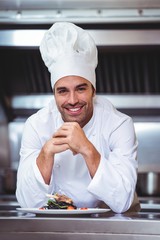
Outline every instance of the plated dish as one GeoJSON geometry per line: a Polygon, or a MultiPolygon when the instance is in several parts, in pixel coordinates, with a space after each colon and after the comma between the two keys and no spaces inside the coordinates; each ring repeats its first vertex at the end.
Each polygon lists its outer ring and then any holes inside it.
{"type": "Polygon", "coordinates": [[[55,215],[74,214],[93,214],[104,213],[110,211],[110,209],[98,208],[92,208],[82,209],[78,208],[73,210],[61,209],[48,209],[32,208],[17,208],[17,211],[19,211],[27,213],[42,214],[40,215],[47,214],[55,215]]]}

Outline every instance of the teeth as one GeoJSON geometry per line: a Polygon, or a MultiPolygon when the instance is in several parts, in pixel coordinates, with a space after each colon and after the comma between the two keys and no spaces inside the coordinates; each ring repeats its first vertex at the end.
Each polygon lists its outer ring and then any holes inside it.
{"type": "Polygon", "coordinates": [[[75,112],[79,110],[81,108],[76,108],[72,109],[69,109],[70,111],[75,112]]]}

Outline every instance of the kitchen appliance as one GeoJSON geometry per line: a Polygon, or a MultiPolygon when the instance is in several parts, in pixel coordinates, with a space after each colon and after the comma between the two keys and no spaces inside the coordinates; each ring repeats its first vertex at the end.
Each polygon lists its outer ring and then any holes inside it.
{"type": "Polygon", "coordinates": [[[147,172],[139,173],[138,177],[137,188],[137,192],[142,196],[149,196],[160,197],[160,173],[158,172],[149,172],[151,171],[147,172]]]}
{"type": "Polygon", "coordinates": [[[77,23],[83,23],[87,24],[92,23],[110,23],[137,22],[146,22],[150,23],[159,21],[159,12],[160,4],[158,0],[147,1],[145,0],[105,0],[87,0],[83,1],[77,0],[37,0],[33,2],[32,0],[0,0],[0,8],[1,12],[0,17],[0,21],[3,23],[13,23],[20,24],[24,23],[35,24],[40,23],[45,24],[52,23],[56,21],[69,21],[77,23]]]}

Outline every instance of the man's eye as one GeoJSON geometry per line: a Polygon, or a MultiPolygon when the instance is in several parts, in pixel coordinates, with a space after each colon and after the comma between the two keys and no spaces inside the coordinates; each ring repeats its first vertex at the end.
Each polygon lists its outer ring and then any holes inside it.
{"type": "Polygon", "coordinates": [[[58,94],[63,94],[67,92],[66,89],[60,89],[62,90],[58,90],[58,94]]]}
{"type": "Polygon", "coordinates": [[[84,87],[82,87],[77,89],[79,90],[77,91],[82,92],[86,90],[86,88],[84,87]]]}

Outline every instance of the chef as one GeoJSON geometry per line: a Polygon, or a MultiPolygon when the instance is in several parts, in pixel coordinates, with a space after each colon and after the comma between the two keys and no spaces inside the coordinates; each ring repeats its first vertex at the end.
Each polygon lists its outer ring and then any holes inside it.
{"type": "Polygon", "coordinates": [[[17,176],[17,183],[16,196],[21,207],[41,207],[47,203],[46,194],[51,194],[55,193],[64,194],[71,198],[77,207],[86,207],[90,208],[99,207],[102,203],[116,213],[124,212],[130,209],[139,209],[138,201],[136,198],[135,190],[137,178],[137,142],[133,123],[130,117],[116,110],[114,106],[105,97],[96,96],[96,80],[95,71],[97,64],[97,49],[95,44],[88,32],[73,24],[68,22],[57,22],[46,32],[40,45],[41,56],[51,75],[51,84],[54,96],[52,101],[45,107],[28,118],[25,124],[20,151],[20,161],[17,176]]]}

